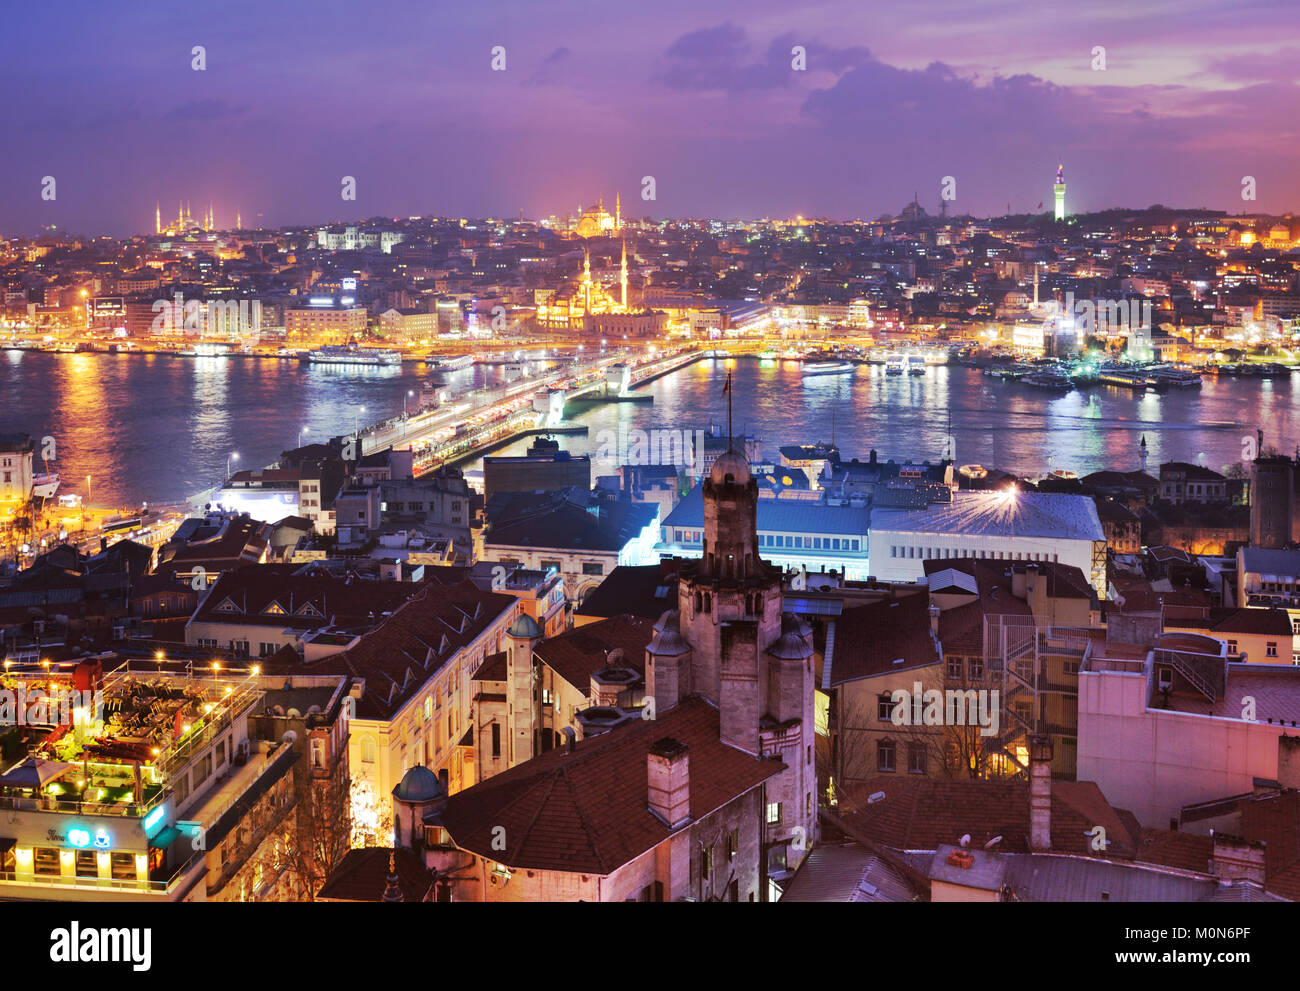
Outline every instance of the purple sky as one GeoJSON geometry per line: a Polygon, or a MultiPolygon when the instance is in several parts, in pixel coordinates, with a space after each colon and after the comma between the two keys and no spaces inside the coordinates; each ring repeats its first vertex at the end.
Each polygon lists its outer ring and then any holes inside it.
{"type": "Polygon", "coordinates": [[[936,211],[943,176],[956,177],[955,213],[1030,212],[1046,201],[1058,161],[1064,161],[1071,212],[1151,203],[1279,213],[1300,207],[1300,18],[1294,0],[1004,2],[996,0],[837,1],[794,7],[786,0],[614,2],[481,0],[454,4],[441,0],[186,3],[29,0],[6,13],[6,55],[0,66],[6,152],[0,160],[0,233],[35,233],[43,223],[82,232],[123,234],[151,230],[155,200],[172,216],[178,199],[215,204],[219,225],[230,225],[241,206],[245,224],[307,224],[384,214],[500,215],[565,213],[621,189],[625,215],[746,217],[816,215],[850,218],[895,213],[917,192],[925,208],[936,211]],[[340,179],[357,177],[357,202],[340,200],[340,179]],[[506,46],[507,70],[490,71],[492,46],[506,46]],[[791,47],[807,49],[807,72],[791,71],[791,47]],[[193,45],[206,46],[207,71],[190,69],[193,45]],[[1258,200],[1241,201],[1242,176],[1257,179],[1258,200]],[[641,202],[641,177],[656,178],[657,200],[641,202]],[[57,179],[57,200],[41,201],[41,178],[57,179]],[[1106,48],[1106,70],[1091,69],[1097,45],[1106,48]]]}

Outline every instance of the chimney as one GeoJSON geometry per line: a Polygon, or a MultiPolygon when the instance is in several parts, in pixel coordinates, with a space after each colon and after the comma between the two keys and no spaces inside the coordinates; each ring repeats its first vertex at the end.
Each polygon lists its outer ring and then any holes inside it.
{"type": "Polygon", "coordinates": [[[1211,873],[1224,882],[1241,881],[1253,882],[1261,887],[1265,885],[1265,844],[1251,842],[1239,837],[1211,830],[1213,845],[1211,873]]]}
{"type": "Polygon", "coordinates": [[[689,756],[686,745],[670,737],[664,737],[652,744],[648,751],[647,763],[648,777],[648,807],[653,814],[671,828],[677,828],[690,820],[689,756]]]}
{"type": "Polygon", "coordinates": [[[1281,787],[1291,789],[1300,789],[1300,736],[1291,736],[1284,734],[1278,738],[1278,767],[1277,780],[1281,787]]]}
{"type": "Polygon", "coordinates": [[[1030,736],[1030,824],[1031,830],[1030,843],[1031,851],[1045,851],[1051,849],[1051,764],[1053,756],[1053,745],[1050,737],[1045,735],[1030,736]]]}

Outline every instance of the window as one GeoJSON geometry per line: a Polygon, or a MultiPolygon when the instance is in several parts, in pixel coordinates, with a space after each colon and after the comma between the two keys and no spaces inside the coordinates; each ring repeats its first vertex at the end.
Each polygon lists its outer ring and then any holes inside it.
{"type": "Polygon", "coordinates": [[[982,680],[984,676],[984,665],[983,658],[979,657],[971,657],[968,662],[969,676],[971,680],[982,680]]]}
{"type": "Polygon", "coordinates": [[[883,692],[878,695],[878,720],[882,722],[891,722],[894,713],[895,705],[891,693],[887,692],[883,692]]]}
{"type": "Polygon", "coordinates": [[[362,739],[360,748],[362,761],[366,763],[374,763],[376,758],[376,747],[374,739],[370,737],[366,737],[362,739]]]}
{"type": "Polygon", "coordinates": [[[554,696],[552,690],[545,688],[543,688],[541,692],[541,700],[543,705],[554,705],[554,696]]]}
{"type": "Polygon", "coordinates": [[[908,749],[909,773],[918,774],[925,774],[927,767],[927,757],[925,745],[917,743],[909,743],[908,749]]]}
{"type": "Polygon", "coordinates": [[[1236,640],[1228,640],[1227,643],[1228,651],[1230,654],[1234,654],[1238,652],[1238,645],[1236,640]]]}
{"type": "Polygon", "coordinates": [[[1276,658],[1278,655],[1278,647],[1277,642],[1266,642],[1266,657],[1276,658]]]}
{"type": "Polygon", "coordinates": [[[559,572],[562,563],[558,560],[544,559],[539,562],[540,569],[544,572],[554,571],[559,572]]]}
{"type": "Polygon", "coordinates": [[[948,677],[958,679],[962,677],[963,669],[963,662],[961,657],[949,656],[947,660],[947,669],[948,677]]]}
{"type": "Polygon", "coordinates": [[[726,854],[728,861],[733,861],[738,851],[738,828],[733,828],[728,834],[726,842],[726,854]]]}
{"type": "Polygon", "coordinates": [[[768,803],[766,809],[766,823],[770,825],[779,824],[781,821],[781,803],[777,802],[773,803],[768,803]]]}
{"type": "Polygon", "coordinates": [[[501,755],[501,729],[500,724],[494,722],[491,726],[491,738],[492,756],[498,759],[501,755]]]}
{"type": "Polygon", "coordinates": [[[39,875],[56,875],[60,874],[59,851],[54,848],[36,848],[34,852],[34,872],[39,875]]]}
{"type": "Polygon", "coordinates": [[[707,882],[711,877],[713,866],[713,847],[705,847],[701,853],[701,877],[702,881],[707,882]]]}
{"type": "Polygon", "coordinates": [[[423,720],[426,722],[432,718],[433,712],[433,698],[431,695],[425,697],[423,704],[423,720]]]}
{"type": "Polygon", "coordinates": [[[603,575],[603,564],[598,562],[584,562],[582,565],[582,574],[590,576],[599,576],[603,575]]]}
{"type": "Polygon", "coordinates": [[[896,744],[891,740],[882,740],[877,743],[877,770],[883,772],[895,772],[895,762],[896,744]]]}
{"type": "Polygon", "coordinates": [[[324,769],[326,752],[325,741],[323,738],[313,738],[311,741],[311,753],[312,767],[316,769],[324,769]]]}
{"type": "Polygon", "coordinates": [[[112,878],[119,880],[137,880],[137,874],[134,855],[130,853],[121,853],[115,852],[110,855],[110,865],[112,878]]]}
{"type": "Polygon", "coordinates": [[[265,642],[259,642],[259,657],[267,657],[273,655],[278,649],[276,644],[265,642]]]}
{"type": "Polygon", "coordinates": [[[98,878],[97,851],[93,850],[77,850],[75,860],[75,868],[76,876],[80,878],[98,878]]]}

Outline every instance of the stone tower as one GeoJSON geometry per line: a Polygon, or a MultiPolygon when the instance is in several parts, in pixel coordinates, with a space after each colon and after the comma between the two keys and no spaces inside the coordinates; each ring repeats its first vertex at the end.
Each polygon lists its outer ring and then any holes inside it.
{"type": "Polygon", "coordinates": [[[731,451],[716,459],[703,485],[705,528],[702,557],[681,567],[677,609],[664,614],[647,649],[646,686],[658,712],[665,712],[690,694],[704,696],[719,708],[722,742],[760,757],[781,759],[788,767],[766,785],[765,848],[776,853],[768,858],[769,867],[794,869],[816,837],[816,776],[814,760],[813,676],[811,630],[793,616],[782,617],[782,574],[759,557],[756,524],[758,488],[743,457],[731,451]]]}

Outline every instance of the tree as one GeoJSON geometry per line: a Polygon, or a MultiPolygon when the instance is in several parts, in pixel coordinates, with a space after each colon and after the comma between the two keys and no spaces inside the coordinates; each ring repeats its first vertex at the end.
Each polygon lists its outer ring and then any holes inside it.
{"type": "Polygon", "coordinates": [[[327,774],[316,775],[311,767],[299,767],[300,780],[296,782],[298,798],[296,822],[296,840],[289,853],[290,860],[300,882],[303,900],[313,901],[330,874],[352,846],[353,826],[351,811],[352,790],[344,752],[327,774]]]}

